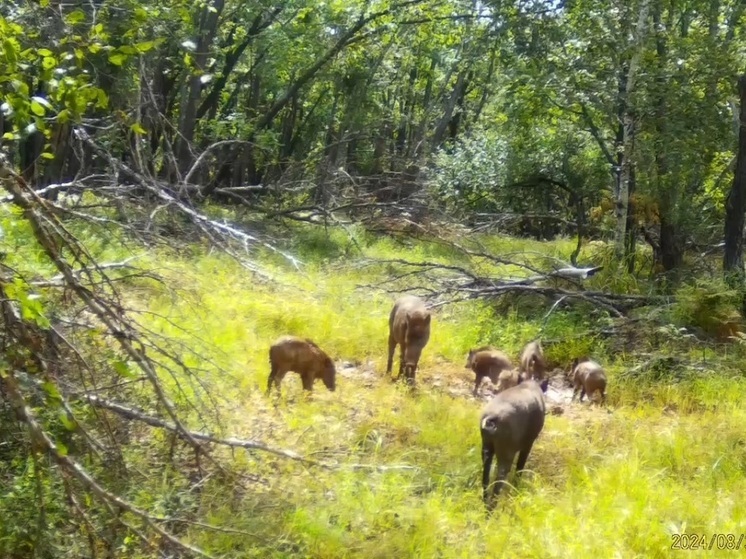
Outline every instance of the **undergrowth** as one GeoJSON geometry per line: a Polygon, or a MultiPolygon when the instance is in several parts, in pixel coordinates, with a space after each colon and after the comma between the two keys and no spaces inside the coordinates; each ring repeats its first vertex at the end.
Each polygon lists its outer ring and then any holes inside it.
{"type": "MultiPolygon", "coordinates": [[[[180,535],[215,555],[230,557],[365,557],[614,557],[725,556],[728,551],[672,551],[673,534],[746,533],[746,408],[742,396],[746,384],[739,365],[745,351],[738,345],[700,349],[695,340],[647,336],[642,325],[635,349],[616,351],[612,341],[598,333],[610,320],[579,308],[559,309],[547,317],[548,303],[529,313],[516,301],[507,305],[473,301],[440,307],[435,311],[430,341],[421,357],[418,393],[411,395],[385,377],[387,320],[395,294],[369,287],[390,276],[389,266],[366,262],[371,258],[463,262],[464,255],[452,247],[369,236],[358,230],[295,228],[288,249],[304,261],[299,271],[270,251],[259,257],[278,282],[259,281],[228,257],[219,255],[177,256],[168,251],[151,251],[138,262],[166,277],[171,290],[154,283],[134,283],[126,291],[129,305],[148,308],[138,319],[157,332],[199,348],[206,359],[185,355],[219,403],[221,424],[207,426],[213,431],[292,449],[315,459],[340,463],[329,471],[258,452],[235,452],[237,465],[267,481],[240,491],[218,477],[205,481],[198,495],[173,482],[176,476],[152,463],[145,443],[131,451],[130,458],[141,461],[137,488],[128,490],[138,504],[164,511],[189,506],[200,521],[240,530],[242,534],[189,528],[180,535]],[[608,410],[571,403],[560,416],[551,413],[528,461],[529,475],[501,494],[497,511],[489,518],[481,504],[481,466],[478,421],[481,403],[467,395],[474,374],[464,368],[465,355],[474,345],[495,344],[516,359],[522,345],[539,335],[551,341],[546,353],[555,366],[566,368],[573,356],[588,353],[608,367],[608,410]],[[303,394],[297,374],[286,376],[280,396],[265,397],[269,344],[282,333],[311,337],[337,361],[337,391],[329,394],[319,382],[311,396],[303,394]],[[686,354],[689,350],[698,366],[686,372],[628,373],[644,358],[636,353],[686,354]],[[415,466],[417,470],[359,471],[345,467],[350,464],[415,466]]],[[[567,260],[575,245],[571,239],[548,243],[485,236],[488,250],[540,259],[549,255],[567,260]]],[[[96,255],[111,260],[127,257],[125,248],[101,243],[96,255]]],[[[691,297],[669,314],[684,323],[690,319],[691,297]]],[[[0,510],[12,510],[19,503],[9,493],[0,497],[0,510]]],[[[149,445],[167,444],[163,435],[150,435],[149,445]]],[[[386,288],[395,291],[411,284],[405,281],[386,288]]],[[[175,382],[164,373],[165,384],[175,382]]]]}
{"type": "MultiPolygon", "coordinates": [[[[268,256],[280,286],[259,285],[226,258],[213,256],[172,263],[172,280],[185,286],[201,314],[162,298],[150,301],[151,310],[171,315],[178,324],[199,332],[226,353],[225,364],[237,382],[213,381],[230,406],[224,410],[231,435],[261,438],[324,459],[371,464],[410,464],[419,471],[363,472],[309,469],[259,455],[245,456],[246,469],[266,474],[271,484],[231,506],[226,487],[214,487],[202,497],[211,519],[255,534],[255,540],[192,532],[196,542],[216,552],[235,556],[386,557],[670,557],[673,533],[740,533],[746,531],[745,436],[741,427],[746,416],[741,397],[746,384],[735,362],[742,353],[738,348],[710,351],[694,374],[625,375],[641,359],[632,352],[618,354],[608,349],[606,339],[593,333],[605,323],[577,310],[557,311],[544,323],[545,311],[528,316],[515,306],[472,302],[442,307],[435,312],[431,339],[422,357],[419,394],[411,397],[385,378],[387,318],[395,294],[357,288],[387,278],[387,266],[361,266],[363,258],[459,261],[463,255],[423,243],[403,246],[393,239],[356,236],[361,255],[343,230],[334,230],[328,238],[319,230],[300,230],[293,244],[306,264],[299,273],[268,256]],[[467,388],[474,377],[463,365],[466,352],[473,346],[492,343],[516,358],[521,347],[541,331],[544,338],[558,340],[546,351],[555,364],[565,368],[573,355],[590,354],[609,367],[609,412],[573,403],[562,416],[550,415],[528,463],[532,473],[515,489],[506,491],[494,516],[487,518],[480,501],[479,403],[452,388],[467,388]],[[288,333],[311,337],[332,355],[339,365],[352,365],[332,395],[319,383],[311,397],[303,396],[297,376],[286,376],[280,398],[262,396],[268,373],[267,348],[275,337],[288,333]]],[[[569,241],[551,245],[506,239],[486,239],[491,251],[567,257],[574,244],[569,241]]],[[[666,346],[651,347],[643,334],[638,346],[665,354],[666,346]]],[[[682,347],[680,340],[671,342],[670,352],[682,347]]]]}

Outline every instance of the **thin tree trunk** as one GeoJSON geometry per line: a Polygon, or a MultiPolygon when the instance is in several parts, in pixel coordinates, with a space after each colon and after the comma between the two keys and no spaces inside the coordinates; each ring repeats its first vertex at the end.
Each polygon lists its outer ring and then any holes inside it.
{"type": "Polygon", "coordinates": [[[186,173],[193,161],[191,146],[194,136],[197,119],[197,110],[202,91],[202,75],[206,67],[211,50],[211,46],[217,31],[219,17],[224,7],[225,0],[214,0],[212,4],[204,7],[200,18],[199,33],[193,59],[196,70],[189,75],[186,95],[186,99],[181,108],[181,119],[179,129],[179,137],[177,141],[177,159],[179,170],[182,174],[186,173]]]}
{"type": "Polygon", "coordinates": [[[634,132],[634,122],[631,106],[631,96],[634,90],[635,79],[638,65],[642,54],[644,38],[647,30],[648,22],[649,0],[642,0],[634,38],[633,53],[630,61],[626,79],[625,100],[625,109],[622,124],[624,128],[622,145],[624,154],[616,199],[616,218],[617,224],[615,242],[617,255],[622,258],[626,257],[625,251],[627,236],[627,220],[629,201],[629,183],[632,171],[632,139],[634,132]]]}
{"type": "MultiPolygon", "coordinates": [[[[726,279],[731,285],[742,289],[746,287],[744,274],[743,251],[744,229],[746,210],[746,74],[742,74],[738,81],[738,87],[740,102],[740,124],[736,165],[732,187],[727,199],[724,233],[725,246],[723,266],[726,279]]],[[[746,293],[742,305],[742,311],[746,317],[746,293]]]]}

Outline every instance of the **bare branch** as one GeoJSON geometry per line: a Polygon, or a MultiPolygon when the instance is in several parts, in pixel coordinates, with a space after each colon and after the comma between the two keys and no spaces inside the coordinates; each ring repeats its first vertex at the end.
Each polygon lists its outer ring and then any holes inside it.
{"type": "MultiPolygon", "coordinates": [[[[355,470],[373,470],[380,471],[403,470],[418,470],[417,466],[405,465],[385,465],[345,464],[331,463],[318,461],[307,458],[291,450],[274,448],[263,443],[256,441],[234,438],[221,438],[205,433],[190,431],[190,436],[194,439],[233,448],[243,448],[247,450],[259,450],[306,464],[327,469],[348,468],[355,470]]],[[[123,417],[133,420],[137,420],[152,426],[170,431],[181,437],[183,433],[172,424],[148,415],[141,411],[113,402],[105,400],[93,395],[82,395],[82,399],[89,402],[93,406],[109,410],[123,417]]]]}

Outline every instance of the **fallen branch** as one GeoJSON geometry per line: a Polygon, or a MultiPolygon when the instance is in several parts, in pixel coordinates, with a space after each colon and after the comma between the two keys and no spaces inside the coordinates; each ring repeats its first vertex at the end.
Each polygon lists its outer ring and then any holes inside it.
{"type": "MultiPolygon", "coordinates": [[[[348,468],[354,470],[373,470],[377,471],[410,470],[419,470],[417,466],[405,465],[387,465],[345,464],[324,462],[311,459],[291,450],[274,448],[263,443],[256,441],[234,438],[221,438],[201,432],[189,431],[189,434],[193,439],[233,448],[243,448],[247,450],[259,450],[306,464],[328,469],[348,468]]],[[[94,395],[81,395],[82,399],[99,408],[106,409],[128,419],[142,422],[153,427],[165,429],[182,437],[183,433],[172,424],[149,415],[143,412],[121,404],[105,400],[94,395]]]]}

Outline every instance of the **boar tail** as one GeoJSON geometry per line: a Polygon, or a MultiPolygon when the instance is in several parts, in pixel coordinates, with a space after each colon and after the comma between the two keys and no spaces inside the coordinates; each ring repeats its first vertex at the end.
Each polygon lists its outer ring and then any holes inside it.
{"type": "Polygon", "coordinates": [[[481,427],[482,431],[491,436],[494,436],[504,434],[507,426],[504,422],[500,421],[500,418],[495,416],[487,416],[482,420],[481,427]]]}

